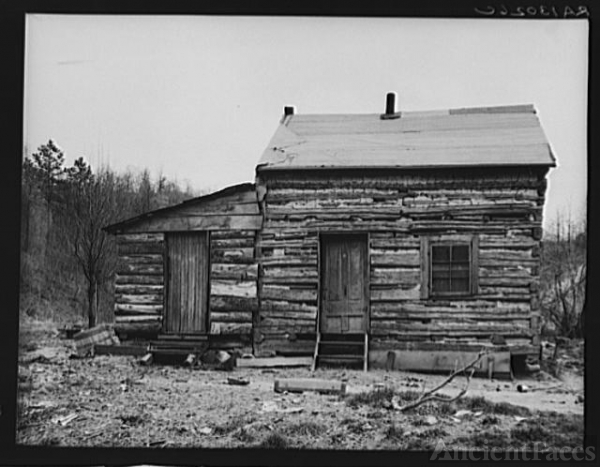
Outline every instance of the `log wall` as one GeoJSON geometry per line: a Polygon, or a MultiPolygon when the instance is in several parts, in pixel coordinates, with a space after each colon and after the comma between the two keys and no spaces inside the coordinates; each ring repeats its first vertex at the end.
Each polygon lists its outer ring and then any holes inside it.
{"type": "Polygon", "coordinates": [[[162,324],[164,291],[164,253],[165,247],[163,234],[126,234],[117,236],[117,241],[119,260],[115,282],[115,328],[119,333],[132,334],[157,334],[162,324]]]}
{"type": "Polygon", "coordinates": [[[491,334],[502,334],[509,344],[527,346],[537,342],[538,326],[539,255],[542,215],[546,185],[545,169],[474,169],[369,174],[346,171],[314,173],[270,171],[259,172],[257,187],[265,194],[261,202],[264,213],[263,228],[258,236],[260,317],[255,328],[255,343],[260,352],[310,352],[316,330],[319,296],[319,235],[323,233],[364,232],[369,233],[370,315],[371,349],[383,349],[426,342],[465,343],[489,342],[491,334]],[[478,278],[478,292],[466,299],[421,299],[421,236],[477,235],[479,239],[478,278]]]}
{"type": "Polygon", "coordinates": [[[210,250],[211,254],[210,269],[209,328],[211,334],[251,334],[254,315],[258,309],[257,288],[258,267],[255,258],[255,238],[256,232],[252,230],[241,230],[239,231],[213,231],[210,235],[210,250]]]}

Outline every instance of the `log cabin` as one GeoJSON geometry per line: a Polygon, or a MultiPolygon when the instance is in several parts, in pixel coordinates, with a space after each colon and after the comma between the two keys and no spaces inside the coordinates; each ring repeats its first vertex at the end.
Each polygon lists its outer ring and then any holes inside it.
{"type": "Polygon", "coordinates": [[[117,331],[140,330],[181,339],[190,334],[212,337],[227,335],[256,356],[312,355],[314,366],[331,362],[408,369],[439,369],[459,356],[492,346],[514,356],[538,357],[540,349],[539,275],[543,209],[549,170],[557,164],[533,105],[522,105],[415,112],[396,111],[395,93],[389,93],[383,114],[303,115],[287,106],[272,138],[256,167],[255,182],[238,185],[107,227],[118,238],[122,266],[116,276],[115,314],[117,331]]]}

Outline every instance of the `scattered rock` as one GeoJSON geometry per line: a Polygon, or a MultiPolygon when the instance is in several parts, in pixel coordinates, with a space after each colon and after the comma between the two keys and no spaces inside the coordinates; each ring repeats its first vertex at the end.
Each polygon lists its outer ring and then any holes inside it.
{"type": "Polygon", "coordinates": [[[249,384],[251,382],[247,379],[242,377],[228,377],[227,380],[227,384],[232,385],[244,386],[249,384]]]}
{"type": "Polygon", "coordinates": [[[432,415],[425,417],[424,423],[431,426],[437,424],[438,422],[437,418],[434,416],[430,416],[432,415]]]}

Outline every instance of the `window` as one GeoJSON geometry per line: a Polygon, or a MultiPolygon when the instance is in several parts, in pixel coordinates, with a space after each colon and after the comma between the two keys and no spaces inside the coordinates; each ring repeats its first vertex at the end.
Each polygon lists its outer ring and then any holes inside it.
{"type": "Polygon", "coordinates": [[[449,297],[471,295],[477,293],[478,246],[477,237],[473,236],[453,236],[442,237],[423,237],[421,242],[422,268],[422,298],[449,297]]]}

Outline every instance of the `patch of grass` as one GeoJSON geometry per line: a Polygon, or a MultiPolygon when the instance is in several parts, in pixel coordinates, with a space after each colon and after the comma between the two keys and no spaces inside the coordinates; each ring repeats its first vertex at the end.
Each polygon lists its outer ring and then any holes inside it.
{"type": "Polygon", "coordinates": [[[361,405],[367,405],[376,408],[387,408],[391,403],[391,401],[395,394],[395,391],[391,388],[385,387],[387,388],[378,388],[374,390],[350,395],[346,397],[346,403],[351,407],[355,408],[361,405]]]}
{"type": "Polygon", "coordinates": [[[214,434],[219,435],[224,435],[232,432],[241,428],[248,423],[242,418],[236,418],[229,420],[225,423],[214,427],[214,434]]]}
{"type": "Polygon", "coordinates": [[[481,422],[482,426],[496,425],[501,422],[500,421],[500,420],[497,416],[493,415],[486,415],[482,417],[481,422]]]}
{"type": "Polygon", "coordinates": [[[438,439],[448,435],[448,434],[443,428],[439,427],[434,427],[427,429],[420,433],[419,434],[418,436],[422,438],[431,439],[435,440],[437,442],[438,439]]]}
{"type": "Polygon", "coordinates": [[[317,436],[323,432],[326,428],[318,423],[310,421],[304,421],[302,422],[298,422],[287,427],[285,431],[287,435],[292,436],[317,436]]]}
{"type": "Polygon", "coordinates": [[[538,418],[526,420],[511,430],[510,434],[512,439],[517,442],[527,443],[543,442],[556,447],[569,447],[571,448],[582,447],[583,443],[583,433],[584,429],[583,416],[576,414],[561,414],[554,412],[546,412],[540,414],[538,418]]]}
{"type": "Polygon", "coordinates": [[[493,409],[493,413],[497,415],[530,416],[532,412],[528,408],[511,404],[506,402],[502,402],[498,403],[495,403],[493,409]]]}
{"type": "Polygon", "coordinates": [[[408,451],[430,451],[435,449],[436,442],[432,440],[427,439],[418,437],[414,437],[407,440],[401,445],[400,449],[408,451]]]}
{"type": "Polygon", "coordinates": [[[496,429],[491,431],[479,431],[471,435],[464,435],[455,439],[453,444],[458,445],[463,445],[468,449],[486,449],[497,448],[504,449],[510,446],[510,441],[505,433],[496,429]]]}
{"type": "Polygon", "coordinates": [[[385,429],[384,433],[385,439],[393,441],[398,441],[403,439],[404,435],[404,430],[400,427],[398,426],[392,421],[390,425],[385,429]]]}
{"type": "Polygon", "coordinates": [[[130,426],[137,426],[142,424],[146,421],[146,417],[142,415],[133,414],[131,415],[122,415],[119,417],[123,423],[124,423],[130,426]]]}
{"type": "Polygon", "coordinates": [[[472,397],[466,397],[458,399],[455,403],[455,408],[470,410],[474,412],[481,411],[487,414],[504,415],[531,416],[531,412],[527,407],[518,406],[505,402],[495,403],[486,399],[482,396],[474,396],[472,397]]]}
{"type": "Polygon", "coordinates": [[[281,435],[277,433],[271,433],[265,438],[263,440],[257,447],[261,448],[270,449],[285,449],[290,447],[288,439],[281,435]]]}
{"type": "Polygon", "coordinates": [[[511,429],[510,434],[512,440],[523,443],[523,444],[536,442],[547,441],[553,436],[543,425],[539,423],[525,423],[520,426],[511,429]]]}
{"type": "Polygon", "coordinates": [[[255,438],[254,435],[244,428],[243,427],[233,433],[233,437],[240,441],[245,443],[249,443],[254,442],[255,438]]]}

